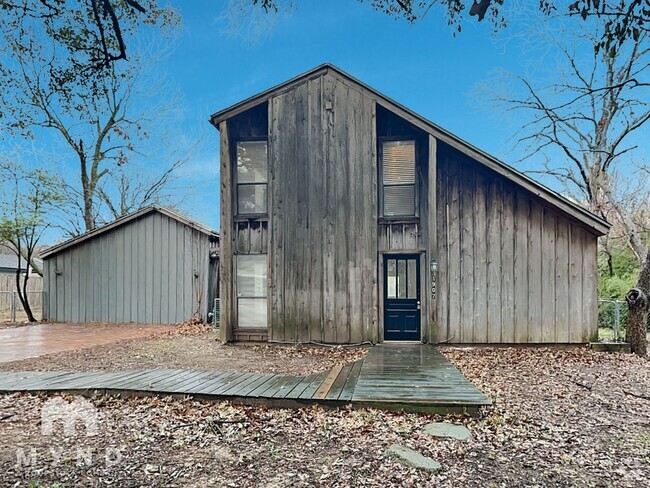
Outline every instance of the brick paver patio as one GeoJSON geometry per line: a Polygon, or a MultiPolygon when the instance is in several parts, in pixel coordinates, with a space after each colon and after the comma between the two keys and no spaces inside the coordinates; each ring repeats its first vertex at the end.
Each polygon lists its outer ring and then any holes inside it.
{"type": "Polygon", "coordinates": [[[0,363],[10,362],[62,351],[87,348],[119,341],[149,336],[158,332],[171,330],[171,326],[161,325],[109,324],[93,324],[44,323],[36,325],[4,329],[0,330],[0,363]]]}

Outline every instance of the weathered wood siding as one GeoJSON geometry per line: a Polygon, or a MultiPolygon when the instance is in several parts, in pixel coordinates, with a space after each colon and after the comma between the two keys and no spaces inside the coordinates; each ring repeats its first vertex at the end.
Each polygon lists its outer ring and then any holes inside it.
{"type": "Polygon", "coordinates": [[[199,231],[157,212],[153,212],[44,259],[45,320],[70,322],[178,323],[191,318],[196,311],[205,317],[207,311],[209,237],[199,231]]]}
{"type": "Polygon", "coordinates": [[[270,339],[282,341],[321,341],[331,343],[352,343],[378,340],[377,251],[377,179],[375,127],[375,103],[353,87],[328,73],[305,82],[269,100],[269,166],[270,172],[269,193],[270,199],[268,320],[270,339]]]}
{"type": "Polygon", "coordinates": [[[589,341],[597,332],[597,264],[597,237],[576,222],[557,212],[531,193],[513,184],[501,176],[479,166],[453,149],[439,143],[437,173],[437,225],[439,262],[437,311],[438,340],[456,343],[579,343],[589,341]]]}
{"type": "Polygon", "coordinates": [[[342,343],[383,340],[383,255],[404,253],[420,255],[422,340],[431,342],[474,343],[573,343],[588,341],[596,333],[596,229],[580,223],[561,201],[556,205],[533,184],[509,180],[508,169],[480,155],[472,157],[449,145],[449,137],[395,107],[346,77],[327,70],[273,91],[256,105],[242,109],[218,123],[221,134],[221,283],[222,336],[226,340],[257,340],[342,343]],[[378,143],[395,138],[416,140],[417,216],[400,219],[379,218],[378,143]],[[235,216],[234,146],[236,141],[266,138],[268,142],[268,216],[235,216]],[[268,256],[267,330],[237,329],[237,289],[235,263],[238,255],[263,254],[268,256]],[[429,269],[431,262],[438,262],[437,274],[429,269]]]}

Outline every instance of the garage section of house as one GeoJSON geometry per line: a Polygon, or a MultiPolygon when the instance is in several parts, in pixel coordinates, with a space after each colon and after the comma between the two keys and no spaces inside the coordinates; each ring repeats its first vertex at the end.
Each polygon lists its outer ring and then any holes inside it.
{"type": "Polygon", "coordinates": [[[165,207],[151,206],[130,214],[102,227],[47,249],[42,255],[44,262],[44,319],[63,322],[152,323],[170,324],[183,322],[198,314],[205,319],[218,293],[218,233],[165,207]]]}

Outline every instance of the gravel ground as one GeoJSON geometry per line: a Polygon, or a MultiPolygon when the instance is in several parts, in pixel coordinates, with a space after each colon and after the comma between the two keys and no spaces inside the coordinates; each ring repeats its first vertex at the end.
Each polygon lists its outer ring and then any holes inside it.
{"type": "Polygon", "coordinates": [[[49,397],[16,394],[0,396],[0,429],[3,441],[0,451],[0,486],[269,486],[310,486],[577,487],[638,487],[650,485],[650,367],[648,361],[629,355],[597,353],[582,349],[444,349],[445,353],[495,404],[479,418],[449,417],[445,420],[466,424],[474,437],[468,442],[436,440],[420,432],[423,426],[439,417],[432,415],[363,410],[307,408],[297,410],[256,408],[172,398],[133,398],[95,397],[90,400],[99,413],[97,436],[67,436],[59,426],[52,436],[41,435],[41,408],[49,397]],[[444,469],[435,475],[403,466],[383,454],[392,443],[403,444],[441,462],[444,469]],[[78,448],[87,454],[86,460],[78,457],[78,448]],[[34,459],[34,464],[26,465],[25,458],[34,459]]]}
{"type": "Polygon", "coordinates": [[[360,359],[368,352],[366,347],[345,347],[294,346],[270,344],[221,344],[215,332],[202,332],[191,335],[169,335],[124,341],[96,347],[56,353],[29,359],[0,364],[0,371],[38,370],[43,371],[63,370],[68,371],[89,371],[93,370],[112,371],[157,368],[172,368],[206,370],[240,371],[262,373],[306,375],[330,369],[335,365],[360,359]]]}

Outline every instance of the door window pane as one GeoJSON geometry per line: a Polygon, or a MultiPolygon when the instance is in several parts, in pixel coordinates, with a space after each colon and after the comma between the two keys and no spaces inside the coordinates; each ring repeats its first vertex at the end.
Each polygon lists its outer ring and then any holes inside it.
{"type": "Polygon", "coordinates": [[[398,260],[398,269],[397,292],[397,298],[406,298],[406,281],[407,283],[406,276],[406,260],[398,260]]]}
{"type": "Polygon", "coordinates": [[[388,298],[397,298],[397,280],[396,259],[388,259],[387,262],[387,292],[388,298]]]}
{"type": "Polygon", "coordinates": [[[417,299],[417,268],[415,259],[408,259],[407,264],[407,277],[408,281],[407,292],[407,299],[417,299]]]}

